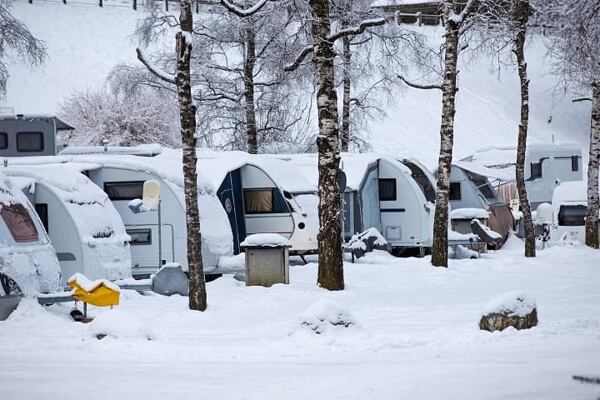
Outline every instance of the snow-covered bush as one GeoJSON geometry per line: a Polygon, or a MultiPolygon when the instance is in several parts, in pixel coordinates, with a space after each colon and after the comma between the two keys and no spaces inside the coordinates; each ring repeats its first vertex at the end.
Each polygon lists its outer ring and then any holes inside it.
{"type": "Polygon", "coordinates": [[[357,325],[357,324],[353,316],[339,305],[329,301],[319,301],[307,309],[300,317],[300,327],[319,335],[339,329],[349,328],[357,325]]]}
{"type": "Polygon", "coordinates": [[[75,127],[75,131],[66,131],[59,135],[59,144],[73,146],[102,145],[104,140],[108,141],[107,145],[116,146],[131,146],[150,143],[157,143],[170,147],[178,147],[180,142],[179,137],[179,125],[177,104],[174,98],[163,93],[159,94],[151,90],[142,90],[130,95],[119,93],[114,93],[105,89],[101,90],[78,92],[69,97],[62,105],[60,111],[60,116],[75,127]]]}

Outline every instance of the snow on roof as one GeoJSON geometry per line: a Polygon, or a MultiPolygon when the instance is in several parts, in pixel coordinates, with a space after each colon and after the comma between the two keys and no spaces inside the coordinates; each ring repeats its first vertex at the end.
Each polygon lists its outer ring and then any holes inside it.
{"type": "Polygon", "coordinates": [[[49,164],[45,165],[17,166],[5,167],[2,171],[20,182],[20,188],[26,190],[29,185],[29,193],[35,193],[35,185],[44,185],[61,200],[71,216],[83,242],[88,243],[119,243],[128,240],[121,218],[105,193],[85,176],[68,164],[49,164]]]}
{"type": "MultiPolygon", "coordinates": [[[[0,209],[2,204],[7,205],[23,202],[19,198],[17,193],[13,189],[13,185],[18,182],[14,182],[12,178],[9,179],[7,176],[0,172],[0,209]]],[[[19,186],[17,183],[17,189],[19,186]]]]}
{"type": "Polygon", "coordinates": [[[579,203],[583,204],[587,203],[587,181],[571,181],[569,182],[562,182],[555,187],[552,198],[552,203],[556,205],[569,202],[572,203],[579,203]]]}
{"type": "MultiPolygon", "coordinates": [[[[499,179],[503,181],[515,181],[515,172],[516,156],[517,150],[515,146],[501,146],[497,147],[491,146],[479,149],[473,154],[458,161],[454,162],[454,164],[464,169],[483,176],[499,179]]],[[[555,156],[566,156],[576,155],[581,156],[581,147],[579,144],[570,142],[561,142],[559,143],[529,143],[527,146],[527,158],[537,158],[542,155],[555,156]]]]}
{"type": "Polygon", "coordinates": [[[72,146],[64,148],[59,154],[64,155],[98,154],[110,154],[114,155],[121,154],[145,156],[154,156],[160,154],[162,151],[162,147],[158,144],[144,144],[130,147],[111,146],[109,147],[99,146],[72,146]]]}
{"type": "Polygon", "coordinates": [[[253,234],[246,237],[244,241],[239,245],[242,247],[291,247],[290,241],[286,238],[279,234],[273,233],[261,233],[259,234],[253,234]]]}
{"type": "Polygon", "coordinates": [[[414,4],[424,4],[439,3],[439,0],[375,0],[371,5],[371,7],[379,7],[395,5],[414,4]]]}
{"type": "MultiPolygon", "coordinates": [[[[341,153],[340,169],[344,171],[346,175],[346,181],[347,190],[358,190],[362,182],[370,167],[377,164],[378,160],[385,160],[392,164],[400,170],[410,174],[410,170],[402,163],[394,159],[384,155],[376,153],[341,153]]],[[[288,161],[295,165],[298,169],[305,177],[316,185],[318,180],[318,171],[317,167],[318,155],[314,153],[310,154],[297,154],[292,155],[278,156],[280,158],[288,161]]]]}
{"type": "Polygon", "coordinates": [[[462,208],[458,209],[451,210],[450,217],[452,219],[475,219],[480,218],[485,219],[489,218],[489,212],[483,209],[479,208],[462,208]]]}

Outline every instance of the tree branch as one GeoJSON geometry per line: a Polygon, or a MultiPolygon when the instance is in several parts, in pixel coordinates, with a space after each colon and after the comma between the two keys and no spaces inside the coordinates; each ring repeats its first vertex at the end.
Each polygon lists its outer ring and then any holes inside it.
{"type": "Polygon", "coordinates": [[[314,46],[312,45],[308,45],[310,46],[306,46],[294,61],[294,62],[290,64],[286,64],[284,67],[284,71],[289,72],[296,70],[301,64],[308,55],[314,51],[314,46]]]}
{"type": "Polygon", "coordinates": [[[229,2],[229,0],[220,0],[221,5],[222,5],[230,12],[240,17],[247,17],[252,15],[256,13],[261,10],[266,3],[271,0],[260,0],[254,5],[248,9],[244,9],[234,4],[229,2]]]}
{"type": "Polygon", "coordinates": [[[141,49],[136,48],[137,57],[140,62],[154,75],[163,81],[171,84],[175,84],[175,77],[172,75],[154,68],[146,59],[141,49]]]}
{"type": "Polygon", "coordinates": [[[571,99],[573,103],[577,102],[588,101],[592,102],[594,100],[590,97],[582,97],[580,98],[571,99]]]}
{"type": "Polygon", "coordinates": [[[397,74],[398,78],[402,81],[408,86],[413,88],[425,90],[436,89],[442,90],[442,86],[440,85],[433,85],[435,84],[427,85],[422,85],[411,82],[407,80],[401,75],[397,74]]]}
{"type": "Polygon", "coordinates": [[[350,27],[343,29],[328,36],[327,41],[334,42],[339,39],[346,36],[352,36],[360,34],[364,32],[366,28],[384,25],[387,21],[386,18],[378,18],[368,19],[360,22],[359,26],[350,27]]]}

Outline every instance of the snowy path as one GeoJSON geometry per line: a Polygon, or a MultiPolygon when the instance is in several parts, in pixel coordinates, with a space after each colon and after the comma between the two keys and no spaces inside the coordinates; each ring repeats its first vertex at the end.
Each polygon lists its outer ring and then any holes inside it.
{"type": "Polygon", "coordinates": [[[0,399],[80,398],[83,392],[86,398],[206,399],[406,399],[598,399],[600,387],[572,381],[573,374],[599,376],[600,368],[600,253],[581,248],[552,248],[542,252],[537,260],[524,260],[513,241],[511,249],[492,253],[486,259],[453,261],[447,271],[431,268],[425,259],[396,259],[382,253],[370,255],[359,264],[346,265],[347,291],[330,294],[315,287],[316,265],[293,267],[290,285],[271,288],[247,288],[228,277],[209,284],[209,311],[203,314],[186,310],[186,299],[123,293],[122,305],[112,310],[94,310],[98,318],[88,325],[75,324],[64,318],[68,307],[54,306],[47,311],[28,301],[6,322],[0,322],[0,399]],[[532,330],[518,332],[513,330],[492,334],[478,330],[479,311],[490,298],[519,288],[537,298],[540,325],[532,330]],[[355,319],[359,327],[331,329],[319,336],[300,326],[301,315],[330,307],[332,302],[355,319]],[[102,340],[95,339],[97,333],[109,334],[102,340]]]}

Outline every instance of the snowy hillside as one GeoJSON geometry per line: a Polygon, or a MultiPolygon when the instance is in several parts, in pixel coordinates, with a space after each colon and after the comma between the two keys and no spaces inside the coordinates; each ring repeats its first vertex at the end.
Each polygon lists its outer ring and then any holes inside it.
{"type": "MultiPolygon", "coordinates": [[[[125,7],[100,7],[79,3],[64,5],[58,1],[49,2],[35,1],[32,6],[25,0],[18,0],[13,9],[14,15],[28,25],[34,34],[46,41],[50,58],[44,68],[33,71],[21,64],[10,63],[10,77],[7,96],[2,105],[13,106],[18,113],[55,112],[65,97],[74,91],[100,87],[112,66],[124,62],[135,62],[136,42],[132,35],[137,19],[144,15],[125,7]]],[[[519,113],[519,88],[516,72],[511,69],[491,72],[491,60],[483,58],[461,68],[457,106],[455,146],[456,158],[462,158],[482,146],[497,145],[516,145],[517,124],[519,113]]],[[[434,164],[438,148],[441,101],[440,93],[433,91],[426,92],[408,88],[396,95],[394,104],[385,105],[387,117],[369,124],[368,134],[373,150],[391,154],[402,152],[418,158],[428,165],[434,164]]],[[[589,131],[589,103],[571,103],[574,94],[563,95],[556,88],[556,79],[548,73],[550,68],[541,39],[531,41],[527,52],[531,82],[531,141],[551,142],[553,134],[557,140],[575,140],[585,145],[589,131]],[[551,115],[553,123],[547,124],[551,115]]],[[[434,42],[438,41],[441,33],[439,29],[427,27],[423,30],[434,42]]],[[[409,72],[407,76],[413,78],[418,76],[409,72]]]]}

